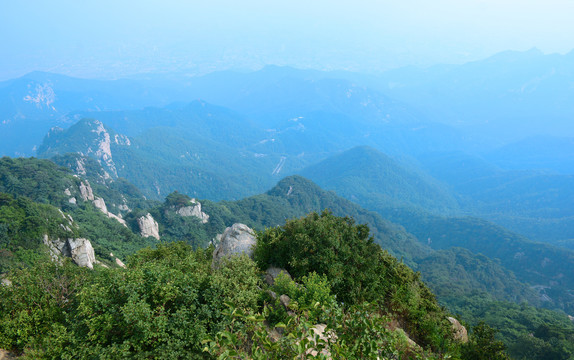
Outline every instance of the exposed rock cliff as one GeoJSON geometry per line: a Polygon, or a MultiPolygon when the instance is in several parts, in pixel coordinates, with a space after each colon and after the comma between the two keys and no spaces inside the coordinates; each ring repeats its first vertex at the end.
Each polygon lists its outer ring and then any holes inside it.
{"type": "Polygon", "coordinates": [[[160,238],[159,231],[159,227],[157,222],[149,212],[145,216],[141,216],[137,221],[140,231],[141,236],[146,237],[153,237],[159,240],[160,238]]]}
{"type": "Polygon", "coordinates": [[[213,259],[212,263],[214,267],[220,262],[222,258],[227,258],[239,254],[244,253],[253,258],[253,253],[256,240],[253,230],[246,225],[237,223],[226,229],[222,235],[221,240],[213,254],[213,259]]]}
{"type": "Polygon", "coordinates": [[[43,242],[49,249],[53,261],[59,262],[61,256],[70,257],[78,266],[85,267],[92,269],[94,264],[97,263],[93,247],[88,239],[80,238],[70,238],[63,240],[59,238],[54,239],[50,239],[46,233],[43,237],[43,242]]]}
{"type": "Polygon", "coordinates": [[[98,197],[93,200],[93,205],[103,213],[107,215],[108,213],[107,207],[103,198],[99,197],[98,197]]]}
{"type": "Polygon", "coordinates": [[[175,212],[181,216],[192,216],[196,217],[201,220],[202,223],[207,223],[209,219],[209,215],[208,215],[202,211],[201,204],[200,202],[195,200],[196,199],[191,199],[189,206],[180,207],[175,212]]]}
{"type": "Polygon", "coordinates": [[[95,255],[94,250],[89,240],[82,238],[77,239],[68,239],[66,252],[69,250],[70,256],[75,263],[79,266],[83,267],[87,267],[93,270],[93,264],[96,263],[95,255]]]}
{"type": "Polygon", "coordinates": [[[86,180],[80,182],[79,189],[82,200],[87,201],[93,201],[94,199],[93,191],[88,181],[86,180]]]}

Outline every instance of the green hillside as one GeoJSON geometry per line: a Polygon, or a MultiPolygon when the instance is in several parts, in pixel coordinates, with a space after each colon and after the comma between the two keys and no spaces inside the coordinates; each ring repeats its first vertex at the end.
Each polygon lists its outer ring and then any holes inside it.
{"type": "Polygon", "coordinates": [[[357,202],[367,209],[376,210],[388,208],[414,208],[443,214],[457,211],[459,207],[456,198],[450,193],[448,188],[436,180],[420,171],[415,171],[404,167],[394,160],[375,149],[370,147],[356,147],[303,169],[300,174],[312,180],[322,187],[334,191],[339,195],[357,202]]]}

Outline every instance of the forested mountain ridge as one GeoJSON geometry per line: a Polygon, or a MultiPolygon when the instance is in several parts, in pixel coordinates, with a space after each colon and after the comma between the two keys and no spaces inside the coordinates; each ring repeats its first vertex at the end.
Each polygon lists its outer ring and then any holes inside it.
{"type": "MultiPolygon", "coordinates": [[[[227,131],[230,136],[204,136],[198,118],[206,125],[205,131],[212,132],[207,126],[215,126],[218,117],[217,108],[212,108],[212,112],[206,111],[201,114],[193,111],[195,122],[183,127],[176,122],[170,126],[164,122],[154,124],[140,135],[129,138],[110,129],[97,119],[83,119],[66,130],[54,130],[48,134],[38,152],[41,158],[72,152],[86,155],[95,158],[112,177],[124,177],[141,189],[147,197],[160,199],[174,190],[178,190],[193,196],[218,200],[224,198],[238,198],[250,193],[255,193],[271,185],[276,179],[281,170],[276,168],[286,160],[276,154],[260,154],[246,147],[255,143],[252,135],[243,137],[234,133],[233,129],[240,129],[239,134],[249,134],[251,129],[237,125],[227,131]]],[[[224,121],[232,121],[225,112],[219,112],[224,121]]]]}
{"type": "MultiPolygon", "coordinates": [[[[309,212],[330,208],[335,215],[352,216],[359,223],[366,223],[371,227],[375,242],[421,270],[433,263],[433,270],[444,269],[422,277],[431,281],[430,286],[435,287],[443,297],[474,293],[494,299],[528,300],[536,305],[537,301],[526,286],[517,282],[511,273],[492,264],[485,259],[466,252],[461,255],[446,255],[447,257],[464,258],[481,268],[485,266],[500,274],[499,283],[492,283],[483,272],[474,273],[470,282],[460,279],[461,271],[456,267],[441,265],[439,253],[435,256],[428,247],[417,242],[415,238],[405,232],[399,227],[382,219],[379,215],[364,210],[349,201],[338,197],[333,193],[326,192],[311,182],[301,177],[287,177],[266,193],[233,202],[225,201],[217,203],[201,200],[201,211],[210,216],[206,223],[195,217],[185,218],[177,214],[179,203],[187,203],[191,200],[183,194],[172,193],[163,204],[143,201],[136,193],[124,197],[133,199],[131,211],[123,214],[128,226],[124,228],[117,220],[106,217],[89,202],[78,202],[76,209],[58,183],[45,182],[48,186],[46,194],[54,193],[54,199],[65,205],[79,225],[78,231],[85,234],[100,234],[92,237],[97,257],[111,265],[110,251],[124,259],[126,255],[145,245],[158,243],[154,238],[144,239],[133,233],[138,231],[134,223],[139,215],[149,212],[159,223],[159,232],[163,241],[184,240],[195,247],[200,248],[212,242],[216,234],[220,233],[230,224],[239,221],[247,223],[257,229],[280,225],[289,219],[303,216],[309,212]],[[445,292],[444,281],[449,278],[456,285],[445,292]],[[64,196],[56,197],[61,191],[64,196]]],[[[12,169],[1,178],[6,179],[8,174],[12,175],[13,188],[18,189],[15,195],[26,194],[34,198],[37,180],[52,177],[83,181],[56,167],[45,160],[4,158],[4,168],[12,169]],[[20,181],[14,181],[15,175],[20,181]]],[[[98,186],[110,188],[109,192],[120,191],[109,187],[123,180],[110,180],[101,175],[97,162],[71,154],[57,159],[62,163],[77,167],[77,161],[84,161],[83,169],[96,172],[91,181],[94,185],[94,194],[98,186]]],[[[478,270],[464,265],[469,272],[478,270]]],[[[131,188],[120,183],[119,188],[131,188]]],[[[461,267],[466,263],[457,261],[461,267]]],[[[531,313],[538,310],[528,308],[531,313]]]]}
{"type": "Polygon", "coordinates": [[[138,249],[153,244],[151,240],[142,238],[126,228],[123,224],[122,216],[138,203],[128,193],[124,195],[112,187],[107,190],[108,203],[93,190],[90,183],[75,176],[66,169],[46,160],[17,158],[13,159],[5,157],[0,160],[0,192],[5,196],[2,206],[2,230],[3,264],[8,268],[30,265],[47,254],[46,249],[42,243],[42,235],[49,235],[50,239],[84,238],[89,240],[97,258],[107,264],[113,264],[116,256],[123,259],[138,249]],[[20,253],[30,253],[24,260],[20,253]]]}
{"type": "Polygon", "coordinates": [[[441,214],[456,213],[460,211],[457,198],[453,195],[448,187],[422,172],[417,172],[407,168],[393,159],[371,147],[356,147],[305,168],[299,173],[312,180],[321,186],[334,191],[339,195],[352,200],[364,207],[375,211],[386,208],[413,208],[441,214]]]}

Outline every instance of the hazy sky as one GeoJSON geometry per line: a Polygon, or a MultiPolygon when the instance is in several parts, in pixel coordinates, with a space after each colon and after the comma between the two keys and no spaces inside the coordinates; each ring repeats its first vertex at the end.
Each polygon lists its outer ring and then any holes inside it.
{"type": "Polygon", "coordinates": [[[0,0],[0,80],[18,76],[34,70],[50,71],[85,77],[116,77],[140,72],[188,70],[193,73],[228,68],[257,68],[265,64],[274,64],[325,69],[345,69],[361,71],[377,71],[410,64],[425,65],[443,62],[456,63],[483,58],[503,50],[525,50],[536,47],[547,53],[565,53],[574,49],[574,0],[356,0],[352,1],[294,0],[285,1],[229,0],[188,1],[164,0],[121,1],[117,0],[79,1],[75,0],[0,0]]]}

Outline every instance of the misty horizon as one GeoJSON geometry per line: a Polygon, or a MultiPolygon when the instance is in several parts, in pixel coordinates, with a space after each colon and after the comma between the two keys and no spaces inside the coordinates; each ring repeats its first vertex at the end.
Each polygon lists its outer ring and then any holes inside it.
{"type": "Polygon", "coordinates": [[[535,1],[519,2],[470,1],[463,4],[452,0],[445,0],[429,4],[417,0],[391,4],[365,0],[353,5],[320,1],[309,4],[299,1],[284,3],[243,2],[238,4],[227,1],[219,1],[206,4],[178,1],[148,1],[135,4],[104,1],[92,4],[79,4],[66,0],[42,1],[31,4],[24,2],[6,3],[0,17],[0,70],[0,80],[15,78],[33,71],[45,71],[83,78],[112,79],[148,73],[185,73],[189,75],[200,75],[219,70],[257,70],[266,65],[288,66],[301,69],[342,70],[363,73],[377,73],[410,65],[424,67],[440,64],[460,64],[483,59],[504,51],[525,51],[535,48],[546,54],[566,54],[574,50],[574,26],[570,20],[574,10],[574,1],[554,0],[543,4],[535,1]]]}

